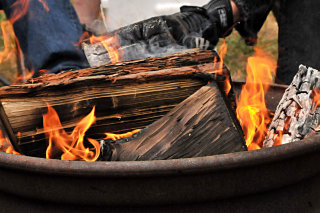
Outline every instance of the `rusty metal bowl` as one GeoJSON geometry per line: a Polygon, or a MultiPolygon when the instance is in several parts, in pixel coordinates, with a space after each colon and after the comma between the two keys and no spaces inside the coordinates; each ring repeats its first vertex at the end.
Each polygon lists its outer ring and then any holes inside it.
{"type": "MultiPolygon", "coordinates": [[[[299,142],[262,150],[188,159],[160,161],[126,162],[72,162],[56,160],[50,160],[0,153],[0,209],[6,212],[171,212],[295,212],[318,212],[320,208],[318,200],[320,196],[320,136],[314,136],[299,142]]],[[[285,88],[281,86],[273,86],[267,97],[270,106],[277,104],[285,88]]],[[[242,84],[238,83],[238,87],[242,84]]]]}

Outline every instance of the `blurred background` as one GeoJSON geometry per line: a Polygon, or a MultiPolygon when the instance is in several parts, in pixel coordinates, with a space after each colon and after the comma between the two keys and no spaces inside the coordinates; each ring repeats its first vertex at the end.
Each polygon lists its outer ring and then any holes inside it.
{"type": "MultiPolygon", "coordinates": [[[[208,0],[121,0],[101,0],[101,4],[99,10],[94,12],[100,14],[95,19],[93,23],[90,24],[92,28],[96,28],[97,32],[103,33],[114,30],[120,27],[139,21],[155,16],[170,14],[177,12],[182,5],[194,5],[201,6],[208,2],[208,0]]],[[[1,12],[0,15],[1,28],[0,39],[0,81],[7,81],[10,83],[18,83],[21,75],[25,75],[24,78],[28,78],[28,74],[23,69],[23,61],[21,55],[17,49],[14,35],[12,27],[6,19],[5,13],[1,12]]],[[[226,38],[226,43],[228,47],[228,51],[224,59],[225,64],[227,65],[232,73],[234,80],[245,80],[246,74],[245,70],[246,66],[247,58],[254,53],[253,47],[246,46],[244,41],[235,30],[230,36],[226,38]]],[[[276,20],[273,14],[270,14],[262,29],[259,34],[259,40],[257,46],[277,59],[278,51],[278,28],[276,20]]],[[[86,17],[76,8],[82,22],[86,22],[86,17]]],[[[70,0],[76,7],[82,0],[70,0]]],[[[221,44],[221,41],[216,48],[218,49],[221,44]]]]}

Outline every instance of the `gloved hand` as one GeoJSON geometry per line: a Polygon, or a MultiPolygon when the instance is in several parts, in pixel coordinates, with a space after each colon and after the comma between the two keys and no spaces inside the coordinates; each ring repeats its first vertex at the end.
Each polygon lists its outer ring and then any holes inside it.
{"type": "Polygon", "coordinates": [[[232,9],[230,0],[213,0],[202,7],[188,6],[181,7],[181,12],[172,15],[156,17],[127,26],[119,29],[112,33],[113,36],[116,36],[124,53],[123,60],[130,60],[157,56],[170,53],[170,51],[174,52],[180,49],[189,48],[198,48],[203,49],[214,48],[220,37],[225,37],[230,33],[234,23],[232,9]]]}
{"type": "Polygon", "coordinates": [[[181,12],[173,15],[164,17],[168,25],[171,30],[170,32],[176,40],[178,44],[186,46],[190,48],[199,46],[198,42],[199,38],[203,38],[210,42],[211,46],[215,46],[220,38],[228,35],[231,33],[233,25],[233,14],[231,5],[230,0],[212,0],[207,4],[202,7],[189,6],[185,6],[181,7],[181,12]]]}

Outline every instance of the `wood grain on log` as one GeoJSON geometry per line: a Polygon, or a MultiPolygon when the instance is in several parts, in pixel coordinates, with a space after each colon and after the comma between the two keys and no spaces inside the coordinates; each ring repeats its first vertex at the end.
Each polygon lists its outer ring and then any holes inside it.
{"type": "Polygon", "coordinates": [[[320,108],[315,105],[313,98],[315,89],[320,89],[320,72],[314,69],[305,67],[301,65],[298,72],[293,81],[286,91],[278,106],[264,143],[264,147],[271,147],[275,145],[284,144],[299,141],[318,129],[320,124],[320,108]]]}
{"type": "MultiPolygon", "coordinates": [[[[143,128],[160,118],[181,102],[207,83],[199,74],[208,73],[216,73],[219,68],[219,64],[213,64],[216,54],[210,50],[205,52],[195,52],[172,56],[127,62],[107,66],[57,74],[51,74],[31,80],[25,84],[0,88],[0,98],[9,121],[15,134],[21,133],[20,148],[24,154],[35,156],[43,154],[47,144],[42,125],[42,114],[47,112],[46,102],[54,107],[60,117],[63,126],[67,131],[71,131],[79,121],[91,111],[93,106],[96,106],[97,123],[88,131],[88,136],[95,138],[103,137],[105,132],[121,133],[139,128],[143,128]]],[[[224,72],[228,72],[225,67],[224,72]]]]}
{"type": "MultiPolygon", "coordinates": [[[[247,150],[244,139],[243,133],[234,113],[230,106],[225,100],[225,96],[218,87],[216,83],[212,82],[211,84],[203,87],[194,94],[177,106],[166,115],[149,126],[140,134],[129,142],[125,143],[121,143],[117,142],[109,144],[105,142],[104,146],[111,146],[113,152],[111,160],[116,161],[154,160],[160,160],[197,157],[229,153],[247,150]]],[[[107,161],[110,153],[105,153],[107,161]]]]}

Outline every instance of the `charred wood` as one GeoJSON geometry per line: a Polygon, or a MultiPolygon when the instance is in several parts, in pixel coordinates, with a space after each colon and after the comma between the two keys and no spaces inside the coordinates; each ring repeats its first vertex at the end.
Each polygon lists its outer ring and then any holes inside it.
{"type": "Polygon", "coordinates": [[[293,81],[286,91],[278,106],[264,143],[264,147],[271,147],[277,145],[299,141],[313,133],[319,131],[320,123],[320,106],[314,102],[315,91],[320,88],[320,71],[306,67],[301,65],[298,72],[293,81]]]}
{"type": "Polygon", "coordinates": [[[203,87],[194,94],[177,106],[166,115],[149,126],[130,140],[111,142],[104,142],[101,159],[110,160],[110,150],[112,150],[111,161],[158,160],[198,157],[229,153],[247,150],[246,147],[242,130],[230,105],[225,101],[225,94],[221,91],[216,83],[212,83],[203,87]]]}
{"type": "MultiPolygon", "coordinates": [[[[218,56],[210,50],[205,52],[191,52],[178,55],[127,62],[95,68],[56,74],[50,74],[30,80],[24,84],[0,88],[0,100],[3,105],[4,113],[12,128],[14,136],[20,134],[18,146],[23,154],[34,156],[42,156],[45,152],[47,144],[42,124],[42,114],[47,112],[47,103],[54,107],[59,115],[63,126],[67,131],[71,131],[81,119],[91,111],[93,106],[96,106],[97,123],[88,131],[88,137],[102,139],[105,132],[121,133],[137,129],[142,129],[160,118],[181,102],[217,76],[209,74],[220,72],[218,64],[213,64],[214,58],[218,56]]],[[[228,76],[228,70],[224,66],[223,73],[228,76]]],[[[224,78],[220,83],[223,88],[224,78]]]]}

